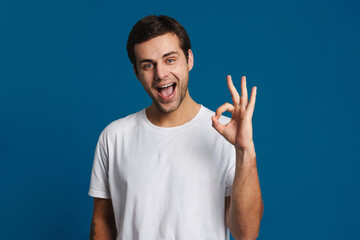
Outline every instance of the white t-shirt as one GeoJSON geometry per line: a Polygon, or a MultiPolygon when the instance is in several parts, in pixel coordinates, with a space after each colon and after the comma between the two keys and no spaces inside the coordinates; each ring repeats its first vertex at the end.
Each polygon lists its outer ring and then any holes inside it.
{"type": "MultiPolygon", "coordinates": [[[[95,154],[90,184],[89,195],[93,197],[111,199],[113,206],[118,234],[117,240],[229,240],[229,232],[225,223],[225,196],[230,196],[235,170],[235,148],[221,136],[212,126],[211,117],[215,113],[202,106],[199,112],[191,121],[178,127],[166,128],[155,126],[148,120],[144,109],[139,112],[113,122],[104,129],[99,138],[95,154]]],[[[230,120],[226,116],[219,120],[224,123],[230,120]]]]}

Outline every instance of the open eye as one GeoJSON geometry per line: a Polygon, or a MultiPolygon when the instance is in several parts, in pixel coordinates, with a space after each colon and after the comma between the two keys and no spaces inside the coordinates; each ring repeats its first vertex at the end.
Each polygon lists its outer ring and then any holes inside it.
{"type": "Polygon", "coordinates": [[[147,70],[147,69],[151,69],[153,66],[153,64],[151,63],[146,63],[142,65],[142,69],[147,70]]]}
{"type": "Polygon", "coordinates": [[[166,62],[170,64],[174,63],[175,61],[175,59],[173,58],[169,58],[171,59],[167,59],[166,62]]]}

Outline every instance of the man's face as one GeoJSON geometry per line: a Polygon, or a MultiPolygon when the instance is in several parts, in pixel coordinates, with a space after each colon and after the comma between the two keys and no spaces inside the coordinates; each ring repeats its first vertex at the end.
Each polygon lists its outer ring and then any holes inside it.
{"type": "Polygon", "coordinates": [[[180,42],[177,36],[172,33],[166,33],[166,34],[159,36],[134,46],[134,50],[136,58],[136,67],[135,72],[137,77],[140,81],[146,91],[153,100],[153,103],[163,112],[172,112],[178,109],[184,98],[189,97],[188,90],[188,86],[189,72],[192,68],[193,64],[193,56],[191,50],[189,50],[188,61],[187,61],[184,53],[180,47],[180,42]]]}

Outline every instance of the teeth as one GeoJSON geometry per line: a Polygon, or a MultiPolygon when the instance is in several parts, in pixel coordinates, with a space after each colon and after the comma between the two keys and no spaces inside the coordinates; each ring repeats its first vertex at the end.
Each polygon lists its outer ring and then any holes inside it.
{"type": "Polygon", "coordinates": [[[160,87],[158,88],[165,88],[170,86],[174,84],[175,83],[171,83],[160,87]]]}

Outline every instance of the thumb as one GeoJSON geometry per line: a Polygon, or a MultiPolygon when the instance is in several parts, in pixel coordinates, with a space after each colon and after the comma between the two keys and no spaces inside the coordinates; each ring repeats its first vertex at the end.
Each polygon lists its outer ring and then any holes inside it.
{"type": "Polygon", "coordinates": [[[221,135],[225,127],[225,125],[221,124],[218,119],[220,117],[218,116],[213,116],[211,117],[212,121],[212,124],[213,128],[219,132],[221,135]]]}

